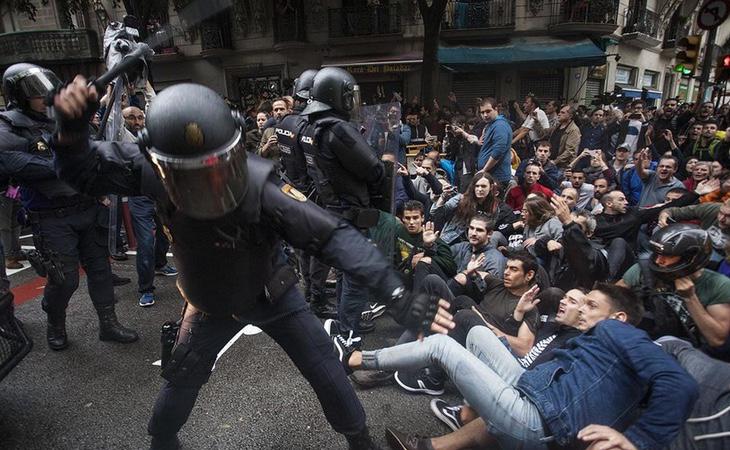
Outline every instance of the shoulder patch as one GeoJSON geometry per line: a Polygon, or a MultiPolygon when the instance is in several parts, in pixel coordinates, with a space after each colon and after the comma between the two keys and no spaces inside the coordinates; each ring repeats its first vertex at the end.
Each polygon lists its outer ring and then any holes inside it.
{"type": "Polygon", "coordinates": [[[281,187],[281,191],[286,195],[300,202],[307,202],[307,197],[302,193],[289,184],[285,184],[281,187]]]}

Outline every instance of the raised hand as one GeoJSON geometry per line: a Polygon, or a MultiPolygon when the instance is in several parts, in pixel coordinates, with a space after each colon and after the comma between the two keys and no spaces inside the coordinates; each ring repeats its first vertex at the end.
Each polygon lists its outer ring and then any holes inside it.
{"type": "Polygon", "coordinates": [[[438,231],[434,231],[434,223],[429,221],[425,224],[422,236],[423,242],[424,247],[431,247],[434,243],[438,237],[439,233],[438,231]]]}

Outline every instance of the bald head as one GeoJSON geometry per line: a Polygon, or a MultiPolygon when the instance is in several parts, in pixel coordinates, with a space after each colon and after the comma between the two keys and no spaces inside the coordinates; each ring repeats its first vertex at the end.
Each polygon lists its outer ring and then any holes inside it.
{"type": "Polygon", "coordinates": [[[135,135],[144,127],[145,123],[145,115],[143,111],[137,107],[133,106],[129,106],[122,110],[122,114],[124,118],[126,128],[135,135]]]}
{"type": "Polygon", "coordinates": [[[628,205],[628,201],[625,196],[623,192],[619,190],[615,190],[605,194],[601,199],[601,202],[604,208],[604,213],[609,215],[622,214],[626,212],[628,205]]]}

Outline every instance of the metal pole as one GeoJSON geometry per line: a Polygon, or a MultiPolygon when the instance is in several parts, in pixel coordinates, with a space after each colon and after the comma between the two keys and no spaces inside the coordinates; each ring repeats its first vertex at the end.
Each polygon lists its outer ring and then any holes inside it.
{"type": "Polygon", "coordinates": [[[717,31],[717,27],[716,27],[709,31],[708,39],[706,43],[701,78],[700,76],[701,87],[700,91],[701,97],[701,101],[697,103],[704,102],[710,100],[708,94],[711,87],[709,80],[710,72],[712,69],[712,65],[714,58],[714,43],[716,39],[717,31]]]}

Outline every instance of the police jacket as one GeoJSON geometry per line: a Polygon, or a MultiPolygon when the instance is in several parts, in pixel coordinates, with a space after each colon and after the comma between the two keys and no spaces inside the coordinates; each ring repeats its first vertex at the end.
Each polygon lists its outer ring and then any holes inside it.
{"type": "Polygon", "coordinates": [[[117,142],[78,141],[66,147],[53,143],[59,177],[70,182],[81,191],[89,194],[112,193],[123,195],[147,195],[157,201],[162,220],[169,230],[179,272],[178,285],[184,298],[198,309],[215,316],[236,316],[257,323],[273,320],[303,306],[296,296],[283,295],[297,283],[281,251],[281,238],[298,248],[310,251],[324,263],[342,269],[359,282],[370,286],[384,299],[390,298],[402,284],[373,245],[355,229],[319,208],[289,186],[283,185],[274,174],[272,163],[254,155],[248,155],[248,190],[239,207],[224,217],[213,220],[197,220],[183,214],[174,208],[151,165],[135,145],[117,142]]]}
{"type": "Polygon", "coordinates": [[[27,209],[35,210],[61,207],[79,203],[82,197],[68,184],[58,179],[53,166],[53,157],[49,145],[50,137],[56,126],[52,121],[31,117],[18,110],[0,112],[0,182],[3,188],[7,185],[10,178],[21,185],[22,200],[27,209]]]}
{"type": "Polygon", "coordinates": [[[302,130],[299,136],[299,142],[304,154],[306,163],[314,177],[315,185],[325,207],[351,220],[349,212],[373,207],[371,197],[381,194],[386,180],[383,166],[365,140],[353,125],[337,116],[329,115],[309,115],[307,124],[302,130]]]}
{"type": "Polygon", "coordinates": [[[284,117],[275,127],[275,132],[277,136],[281,160],[281,166],[287,180],[291,182],[298,190],[306,192],[309,180],[304,154],[298,143],[298,136],[302,128],[306,126],[307,122],[306,117],[302,116],[297,113],[292,113],[284,117]]]}

